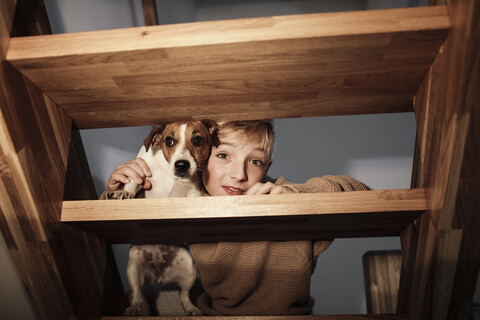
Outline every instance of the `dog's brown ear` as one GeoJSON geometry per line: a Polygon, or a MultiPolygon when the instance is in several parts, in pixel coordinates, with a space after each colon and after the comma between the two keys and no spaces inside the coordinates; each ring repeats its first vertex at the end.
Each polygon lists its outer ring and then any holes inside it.
{"type": "Polygon", "coordinates": [[[152,130],[148,136],[144,139],[143,144],[144,145],[147,152],[152,144],[155,147],[160,147],[161,135],[162,133],[165,128],[165,124],[162,124],[152,130]]]}
{"type": "Polygon", "coordinates": [[[220,143],[217,132],[218,132],[218,127],[217,123],[213,120],[208,119],[204,119],[203,121],[202,119],[202,124],[206,127],[209,134],[212,138],[212,145],[214,146],[218,146],[220,143]]]}

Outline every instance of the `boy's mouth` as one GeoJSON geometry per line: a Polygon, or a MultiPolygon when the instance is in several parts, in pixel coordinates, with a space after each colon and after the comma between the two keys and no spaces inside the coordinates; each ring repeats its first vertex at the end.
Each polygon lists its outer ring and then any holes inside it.
{"type": "Polygon", "coordinates": [[[222,188],[226,191],[228,195],[240,195],[244,194],[244,191],[240,189],[229,186],[223,186],[222,188]]]}

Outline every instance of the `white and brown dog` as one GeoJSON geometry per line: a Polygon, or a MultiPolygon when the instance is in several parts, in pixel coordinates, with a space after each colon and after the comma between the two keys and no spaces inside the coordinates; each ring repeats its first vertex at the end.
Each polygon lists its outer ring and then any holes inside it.
{"type": "MultiPolygon", "coordinates": [[[[145,161],[149,167],[152,175],[149,179],[152,185],[151,190],[145,190],[144,198],[182,197],[201,196],[200,188],[201,182],[201,168],[206,165],[216,129],[216,123],[210,119],[201,121],[194,121],[176,122],[165,125],[161,125],[151,131],[148,137],[144,139],[142,147],[137,156],[145,161]]],[[[122,190],[112,193],[110,197],[116,199],[134,198],[142,187],[131,180],[122,190]]]]}
{"type": "MultiPolygon", "coordinates": [[[[137,155],[146,161],[152,173],[150,180],[152,188],[145,191],[145,198],[164,197],[182,197],[201,196],[201,168],[206,165],[209,155],[216,128],[215,122],[210,120],[177,122],[166,125],[162,125],[154,129],[144,141],[144,145],[137,155]]],[[[132,291],[132,298],[130,306],[125,310],[124,315],[131,316],[138,316],[142,314],[142,286],[147,283],[177,283],[180,288],[180,300],[187,315],[202,315],[201,311],[192,304],[189,297],[189,291],[197,278],[197,270],[194,262],[189,252],[184,247],[161,245],[132,245],[129,252],[129,259],[127,267],[127,278],[132,291]]],[[[121,199],[126,198],[134,198],[141,187],[132,181],[126,185],[123,191],[118,191],[113,194],[113,198],[121,199]]]]}

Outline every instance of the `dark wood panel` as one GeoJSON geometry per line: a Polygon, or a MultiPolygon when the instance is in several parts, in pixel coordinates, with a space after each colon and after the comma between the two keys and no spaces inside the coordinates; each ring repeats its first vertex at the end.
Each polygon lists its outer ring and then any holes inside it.
{"type": "Polygon", "coordinates": [[[383,251],[368,251],[363,256],[363,262],[365,286],[367,305],[367,313],[380,314],[395,314],[398,296],[402,256],[400,250],[387,250],[383,251]]]}
{"type": "Polygon", "coordinates": [[[12,32],[12,36],[17,37],[22,36],[43,35],[53,33],[49,21],[45,5],[43,0],[18,0],[15,12],[14,23],[12,32]]]}
{"type": "Polygon", "coordinates": [[[480,266],[480,237],[477,231],[480,227],[478,194],[480,194],[480,170],[478,165],[480,140],[480,115],[478,106],[480,67],[479,26],[480,8],[478,1],[454,0],[448,3],[452,24],[452,29],[415,98],[415,109],[417,117],[417,136],[412,187],[426,187],[429,206],[432,210],[429,214],[410,226],[402,236],[404,263],[402,269],[402,282],[399,309],[400,313],[409,310],[413,319],[423,319],[431,317],[437,319],[467,319],[469,314],[480,266]]]}
{"type": "MultiPolygon", "coordinates": [[[[314,315],[292,316],[243,316],[239,317],[233,316],[209,316],[208,320],[253,320],[373,320],[377,319],[390,320],[406,320],[410,318],[405,315],[382,315],[367,314],[363,315],[314,315]]],[[[153,319],[188,320],[197,320],[206,319],[203,317],[144,317],[140,318],[132,317],[102,317],[102,320],[124,320],[133,319],[137,320],[142,319],[155,320],[153,319]]]]}
{"type": "Polygon", "coordinates": [[[159,220],[91,222],[65,222],[71,225],[104,239],[112,243],[133,243],[138,244],[161,243],[168,243],[172,244],[186,242],[191,243],[229,241],[268,241],[297,240],[325,240],[337,238],[379,237],[398,236],[422,212],[388,212],[390,213],[352,214],[341,214],[313,216],[301,216],[281,218],[274,217],[262,219],[244,218],[213,219],[179,220],[159,220]]]}
{"type": "Polygon", "coordinates": [[[154,25],[158,24],[157,20],[156,7],[155,0],[142,0],[142,8],[146,27],[147,26],[154,25]]]}
{"type": "Polygon", "coordinates": [[[71,137],[68,156],[68,164],[67,168],[63,200],[91,200],[99,198],[96,193],[94,184],[87,160],[79,130],[74,129],[71,133],[71,137]]]}
{"type": "MultiPolygon", "coordinates": [[[[16,1],[1,1],[0,10],[0,161],[0,229],[32,304],[38,319],[66,319],[70,318],[87,319],[101,316],[107,242],[70,227],[59,224],[63,197],[72,122],[71,118],[41,90],[5,60],[16,1]]],[[[20,10],[17,14],[17,19],[25,12],[20,10]]],[[[82,189],[86,185],[78,183],[77,188],[82,189]]],[[[86,160],[78,158],[76,163],[82,163],[86,160]]]]}

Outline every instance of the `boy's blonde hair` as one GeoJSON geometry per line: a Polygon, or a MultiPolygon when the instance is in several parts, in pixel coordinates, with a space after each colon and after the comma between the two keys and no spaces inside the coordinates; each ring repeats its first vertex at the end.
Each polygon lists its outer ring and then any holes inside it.
{"type": "Polygon", "coordinates": [[[224,137],[232,133],[240,133],[245,141],[254,142],[259,142],[264,150],[268,161],[272,160],[273,155],[275,138],[273,124],[273,120],[254,120],[238,121],[218,122],[218,137],[221,142],[223,136],[224,137]]]}

